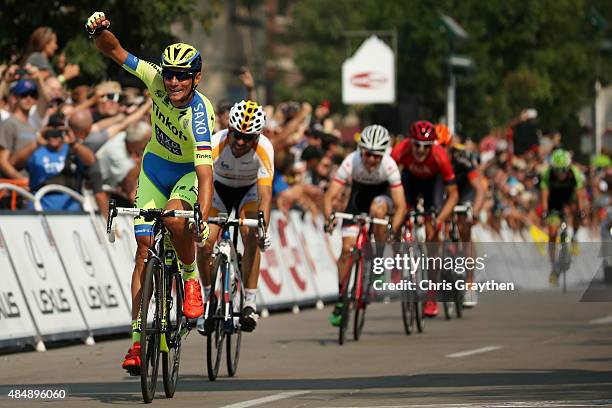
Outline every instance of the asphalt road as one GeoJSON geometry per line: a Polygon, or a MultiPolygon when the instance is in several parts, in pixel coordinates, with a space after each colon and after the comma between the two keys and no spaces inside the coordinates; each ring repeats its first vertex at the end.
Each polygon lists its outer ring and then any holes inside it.
{"type": "MultiPolygon", "coordinates": [[[[313,407],[508,406],[612,406],[612,303],[579,303],[580,293],[514,293],[482,295],[479,306],[466,312],[463,319],[446,321],[441,317],[427,321],[424,334],[404,335],[398,303],[374,304],[369,308],[363,335],[359,342],[350,341],[342,347],[337,344],[337,331],[326,322],[330,307],[321,310],[309,309],[297,314],[276,314],[261,320],[257,330],[244,338],[238,375],[233,378],[221,377],[210,383],[205,373],[205,339],[193,331],[184,346],[178,389],[173,399],[165,399],[160,381],[154,405],[168,407],[313,407]]],[[[79,345],[52,349],[44,353],[28,352],[0,356],[0,406],[59,406],[63,408],[142,404],[139,378],[126,376],[119,366],[129,345],[127,338],[96,342],[94,346],[79,345]],[[50,401],[11,399],[6,396],[11,389],[66,389],[66,399],[50,401]]]]}

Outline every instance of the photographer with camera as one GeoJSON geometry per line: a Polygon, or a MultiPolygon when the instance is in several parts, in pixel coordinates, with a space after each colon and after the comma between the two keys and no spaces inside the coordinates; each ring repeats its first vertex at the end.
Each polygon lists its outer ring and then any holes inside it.
{"type": "MultiPolygon", "coordinates": [[[[65,186],[80,193],[84,172],[83,167],[92,165],[96,160],[92,151],[80,142],[66,125],[65,117],[58,112],[50,117],[47,126],[36,135],[36,140],[16,152],[10,163],[17,169],[26,168],[29,175],[30,192],[34,193],[44,185],[57,184],[65,186]]],[[[51,193],[44,196],[41,203],[44,210],[63,210],[74,211],[82,209],[80,204],[65,193],[51,193]]]]}

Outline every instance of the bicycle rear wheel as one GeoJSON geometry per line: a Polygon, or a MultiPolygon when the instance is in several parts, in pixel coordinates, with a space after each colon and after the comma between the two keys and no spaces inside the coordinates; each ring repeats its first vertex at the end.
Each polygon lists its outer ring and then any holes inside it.
{"type": "Polygon", "coordinates": [[[226,362],[228,374],[231,378],[235,375],[237,370],[240,352],[242,332],[238,326],[238,319],[243,308],[245,296],[244,288],[240,276],[240,271],[235,271],[234,276],[234,282],[230,284],[230,296],[231,300],[230,305],[231,309],[230,310],[232,319],[231,321],[232,327],[230,332],[226,334],[226,362]]]}
{"type": "Polygon", "coordinates": [[[161,297],[162,290],[161,286],[162,278],[162,265],[156,257],[149,256],[144,273],[145,278],[142,290],[141,307],[141,320],[142,318],[140,343],[141,347],[141,387],[143,398],[146,403],[150,403],[154,398],[157,382],[159,363],[162,312],[161,297]]]}
{"type": "Polygon", "coordinates": [[[167,398],[172,398],[175,392],[177,383],[180,363],[181,343],[181,332],[185,326],[186,322],[182,313],[183,291],[183,284],[181,275],[176,271],[170,274],[169,284],[166,290],[167,296],[167,304],[166,308],[167,314],[167,320],[166,341],[168,345],[168,352],[162,352],[162,369],[164,389],[167,398]]]}
{"type": "Polygon", "coordinates": [[[227,261],[224,255],[219,254],[216,258],[213,271],[210,296],[216,300],[215,289],[218,280],[221,297],[215,302],[211,302],[211,310],[207,319],[213,319],[213,323],[208,325],[212,329],[207,335],[207,372],[210,381],[214,381],[217,377],[220,366],[223,349],[223,345],[225,334],[223,323],[224,310],[225,304],[223,300],[224,294],[224,277],[227,266],[227,261]]]}
{"type": "MultiPolygon", "coordinates": [[[[451,320],[453,317],[454,312],[455,314],[455,307],[456,305],[454,300],[448,299],[446,298],[448,297],[445,293],[444,298],[443,307],[446,320],[451,320]]],[[[454,297],[454,292],[452,296],[454,297]]]]}
{"type": "Polygon", "coordinates": [[[414,330],[415,321],[416,315],[416,302],[413,302],[406,299],[402,299],[401,304],[402,319],[406,335],[410,335],[414,330]]]}

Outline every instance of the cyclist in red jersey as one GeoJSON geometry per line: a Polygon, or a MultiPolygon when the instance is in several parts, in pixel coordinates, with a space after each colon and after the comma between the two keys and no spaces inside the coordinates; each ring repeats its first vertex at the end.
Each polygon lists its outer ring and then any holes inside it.
{"type": "MultiPolygon", "coordinates": [[[[458,200],[458,193],[455,181],[455,177],[450,160],[444,148],[436,143],[437,136],[433,125],[427,121],[417,121],[410,126],[409,133],[410,137],[405,139],[393,148],[391,156],[402,169],[402,182],[408,203],[412,208],[417,205],[418,197],[423,196],[425,209],[429,210],[436,207],[434,200],[436,183],[438,178],[442,179],[446,194],[446,200],[436,220],[429,216],[426,226],[428,242],[438,242],[441,227],[451,214],[458,200]]],[[[426,316],[433,317],[438,314],[438,307],[435,298],[435,292],[431,291],[429,295],[429,300],[425,302],[424,312],[426,316]]],[[[437,271],[429,270],[429,279],[436,282],[437,271]]]]}

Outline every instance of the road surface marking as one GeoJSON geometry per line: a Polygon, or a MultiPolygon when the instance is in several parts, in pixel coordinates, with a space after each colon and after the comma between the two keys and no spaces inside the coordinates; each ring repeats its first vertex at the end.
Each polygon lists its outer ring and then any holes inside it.
{"type": "Polygon", "coordinates": [[[290,392],[284,392],[256,399],[239,402],[234,404],[226,405],[220,408],[246,408],[255,406],[275,401],[293,397],[310,393],[312,391],[292,391],[290,392]]]}
{"type": "Polygon", "coordinates": [[[502,348],[501,346],[488,346],[486,347],[485,347],[454,353],[446,355],[446,357],[451,358],[457,358],[464,357],[476,354],[488,352],[498,350],[502,348]]]}
{"type": "Polygon", "coordinates": [[[605,317],[594,319],[589,321],[589,324],[598,325],[600,325],[612,323],[612,315],[610,315],[605,317]]]}
{"type": "Polygon", "coordinates": [[[603,406],[612,406],[612,400],[550,400],[548,401],[525,401],[503,402],[486,402],[458,404],[423,404],[417,405],[413,404],[409,405],[368,406],[340,406],[336,407],[330,406],[322,408],[470,408],[474,407],[497,408],[517,407],[526,408],[570,407],[603,406]]]}

